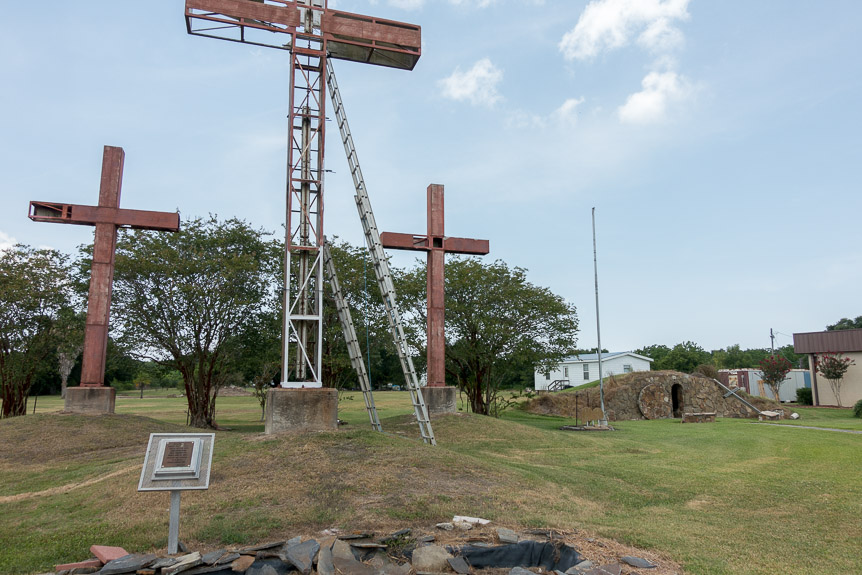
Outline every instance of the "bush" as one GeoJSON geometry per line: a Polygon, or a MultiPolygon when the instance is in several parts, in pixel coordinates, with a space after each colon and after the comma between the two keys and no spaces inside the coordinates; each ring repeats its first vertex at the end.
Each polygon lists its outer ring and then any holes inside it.
{"type": "Polygon", "coordinates": [[[813,405],[813,397],[811,388],[797,388],[796,393],[796,400],[798,404],[803,405],[813,405]]]}
{"type": "Polygon", "coordinates": [[[694,372],[696,374],[700,374],[707,378],[714,379],[718,379],[719,374],[717,369],[715,366],[708,364],[702,364],[698,365],[694,372]]]}
{"type": "Polygon", "coordinates": [[[862,399],[860,399],[860,400],[856,402],[853,409],[854,415],[854,416],[858,418],[862,418],[862,399]]]}

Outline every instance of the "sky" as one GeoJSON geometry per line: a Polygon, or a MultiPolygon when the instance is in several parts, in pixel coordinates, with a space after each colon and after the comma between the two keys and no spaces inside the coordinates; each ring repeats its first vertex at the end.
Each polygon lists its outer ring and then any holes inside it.
{"type": "MultiPolygon", "coordinates": [[[[591,209],[595,207],[602,346],[615,352],[691,340],[708,350],[729,346],[769,347],[772,327],[776,347],[791,344],[793,332],[818,331],[841,318],[862,315],[862,192],[862,3],[855,1],[541,0],[330,0],[329,7],[421,25],[423,54],[412,72],[336,60],[336,73],[380,231],[425,233],[425,188],[432,183],[445,185],[447,235],[491,240],[489,258],[527,269],[530,282],[550,289],[578,307],[583,349],[597,345],[591,209]]],[[[97,0],[73,3],[50,0],[7,5],[0,31],[0,247],[16,242],[73,252],[92,239],[92,227],[35,223],[26,218],[29,200],[96,204],[103,145],[122,146],[126,155],[121,207],[240,218],[281,235],[285,197],[289,55],[282,51],[187,35],[181,0],[138,3],[97,0]]],[[[363,242],[347,165],[335,125],[331,122],[326,146],[325,233],[359,245],[363,242]]],[[[395,265],[413,265],[414,254],[392,252],[395,265]]]]}

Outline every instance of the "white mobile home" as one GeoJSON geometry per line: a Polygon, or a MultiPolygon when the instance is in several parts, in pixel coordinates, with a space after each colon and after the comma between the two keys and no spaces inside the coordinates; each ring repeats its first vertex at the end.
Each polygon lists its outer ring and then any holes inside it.
{"type": "MultiPolygon", "coordinates": [[[[583,354],[568,357],[554,369],[547,373],[536,371],[534,375],[535,385],[535,390],[554,390],[577,386],[599,379],[598,360],[598,354],[583,354]]],[[[650,371],[652,359],[632,352],[613,352],[602,354],[602,366],[603,376],[618,375],[631,372],[650,371]]]]}

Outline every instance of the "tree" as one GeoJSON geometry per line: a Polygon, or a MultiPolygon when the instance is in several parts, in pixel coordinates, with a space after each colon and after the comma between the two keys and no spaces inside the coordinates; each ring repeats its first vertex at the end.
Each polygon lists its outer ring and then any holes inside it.
{"type": "Polygon", "coordinates": [[[840,353],[826,352],[815,356],[815,365],[818,372],[830,382],[830,387],[840,408],[842,406],[841,397],[841,388],[843,383],[843,379],[850,366],[855,365],[855,361],[850,358],[845,357],[840,353]]]}
{"type": "Polygon", "coordinates": [[[670,349],[668,346],[660,344],[653,344],[637,350],[635,350],[635,353],[653,359],[653,362],[650,369],[657,370],[665,369],[662,366],[664,358],[670,353],[670,349]]]}
{"type": "Polygon", "coordinates": [[[780,402],[780,398],[779,394],[781,385],[792,368],[791,362],[783,356],[777,355],[772,355],[760,361],[759,366],[762,373],[762,381],[769,387],[773,393],[775,400],[780,402]]]}
{"type": "Polygon", "coordinates": [[[61,380],[61,398],[65,398],[68,381],[70,375],[75,366],[83,348],[85,321],[86,316],[84,312],[76,313],[71,309],[61,310],[56,328],[58,369],[61,380]]]}
{"type": "MultiPolygon", "coordinates": [[[[446,376],[466,394],[473,412],[486,415],[497,415],[499,404],[497,393],[502,382],[510,378],[515,369],[550,369],[575,349],[578,324],[575,306],[545,288],[528,283],[524,268],[510,268],[502,261],[485,263],[476,258],[451,258],[446,265],[445,288],[446,320],[446,376]]],[[[415,331],[424,333],[426,313],[426,269],[421,264],[405,275],[398,286],[399,294],[415,331]]]]}
{"type": "Polygon", "coordinates": [[[275,243],[266,239],[267,234],[237,219],[221,221],[212,216],[207,219],[194,219],[184,222],[182,232],[171,234],[142,231],[123,231],[117,245],[113,303],[114,328],[122,340],[136,355],[176,369],[182,374],[192,427],[215,428],[215,404],[219,388],[235,367],[237,346],[236,337],[259,316],[262,310],[271,309],[278,300],[280,254],[275,243]]]}
{"type": "Polygon", "coordinates": [[[691,373],[696,370],[699,365],[707,363],[712,363],[712,356],[696,343],[689,341],[676,344],[666,355],[657,361],[653,362],[653,369],[671,369],[675,371],[680,371],[684,373],[691,373]]]}
{"type": "Polygon", "coordinates": [[[829,331],[839,330],[858,329],[862,329],[862,316],[857,316],[855,319],[843,318],[839,320],[839,321],[832,325],[827,325],[826,329],[829,331]]]}
{"type": "Polygon", "coordinates": [[[54,327],[59,314],[70,305],[69,280],[69,270],[66,257],[55,250],[35,249],[20,244],[0,252],[0,397],[2,404],[1,417],[25,415],[26,404],[34,377],[42,364],[55,351],[54,327]]]}

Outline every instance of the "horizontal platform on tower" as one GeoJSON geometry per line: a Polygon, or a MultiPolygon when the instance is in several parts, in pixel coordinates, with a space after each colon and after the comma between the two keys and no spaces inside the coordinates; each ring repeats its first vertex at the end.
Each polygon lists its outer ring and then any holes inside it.
{"type": "MultiPolygon", "coordinates": [[[[293,0],[186,0],[185,18],[189,34],[204,36],[286,50],[292,50],[292,38],[301,24],[301,7],[293,0]]],[[[333,58],[368,63],[393,68],[413,70],[421,54],[421,26],[341,11],[316,9],[322,11],[321,28],[329,56],[333,58]]]]}

